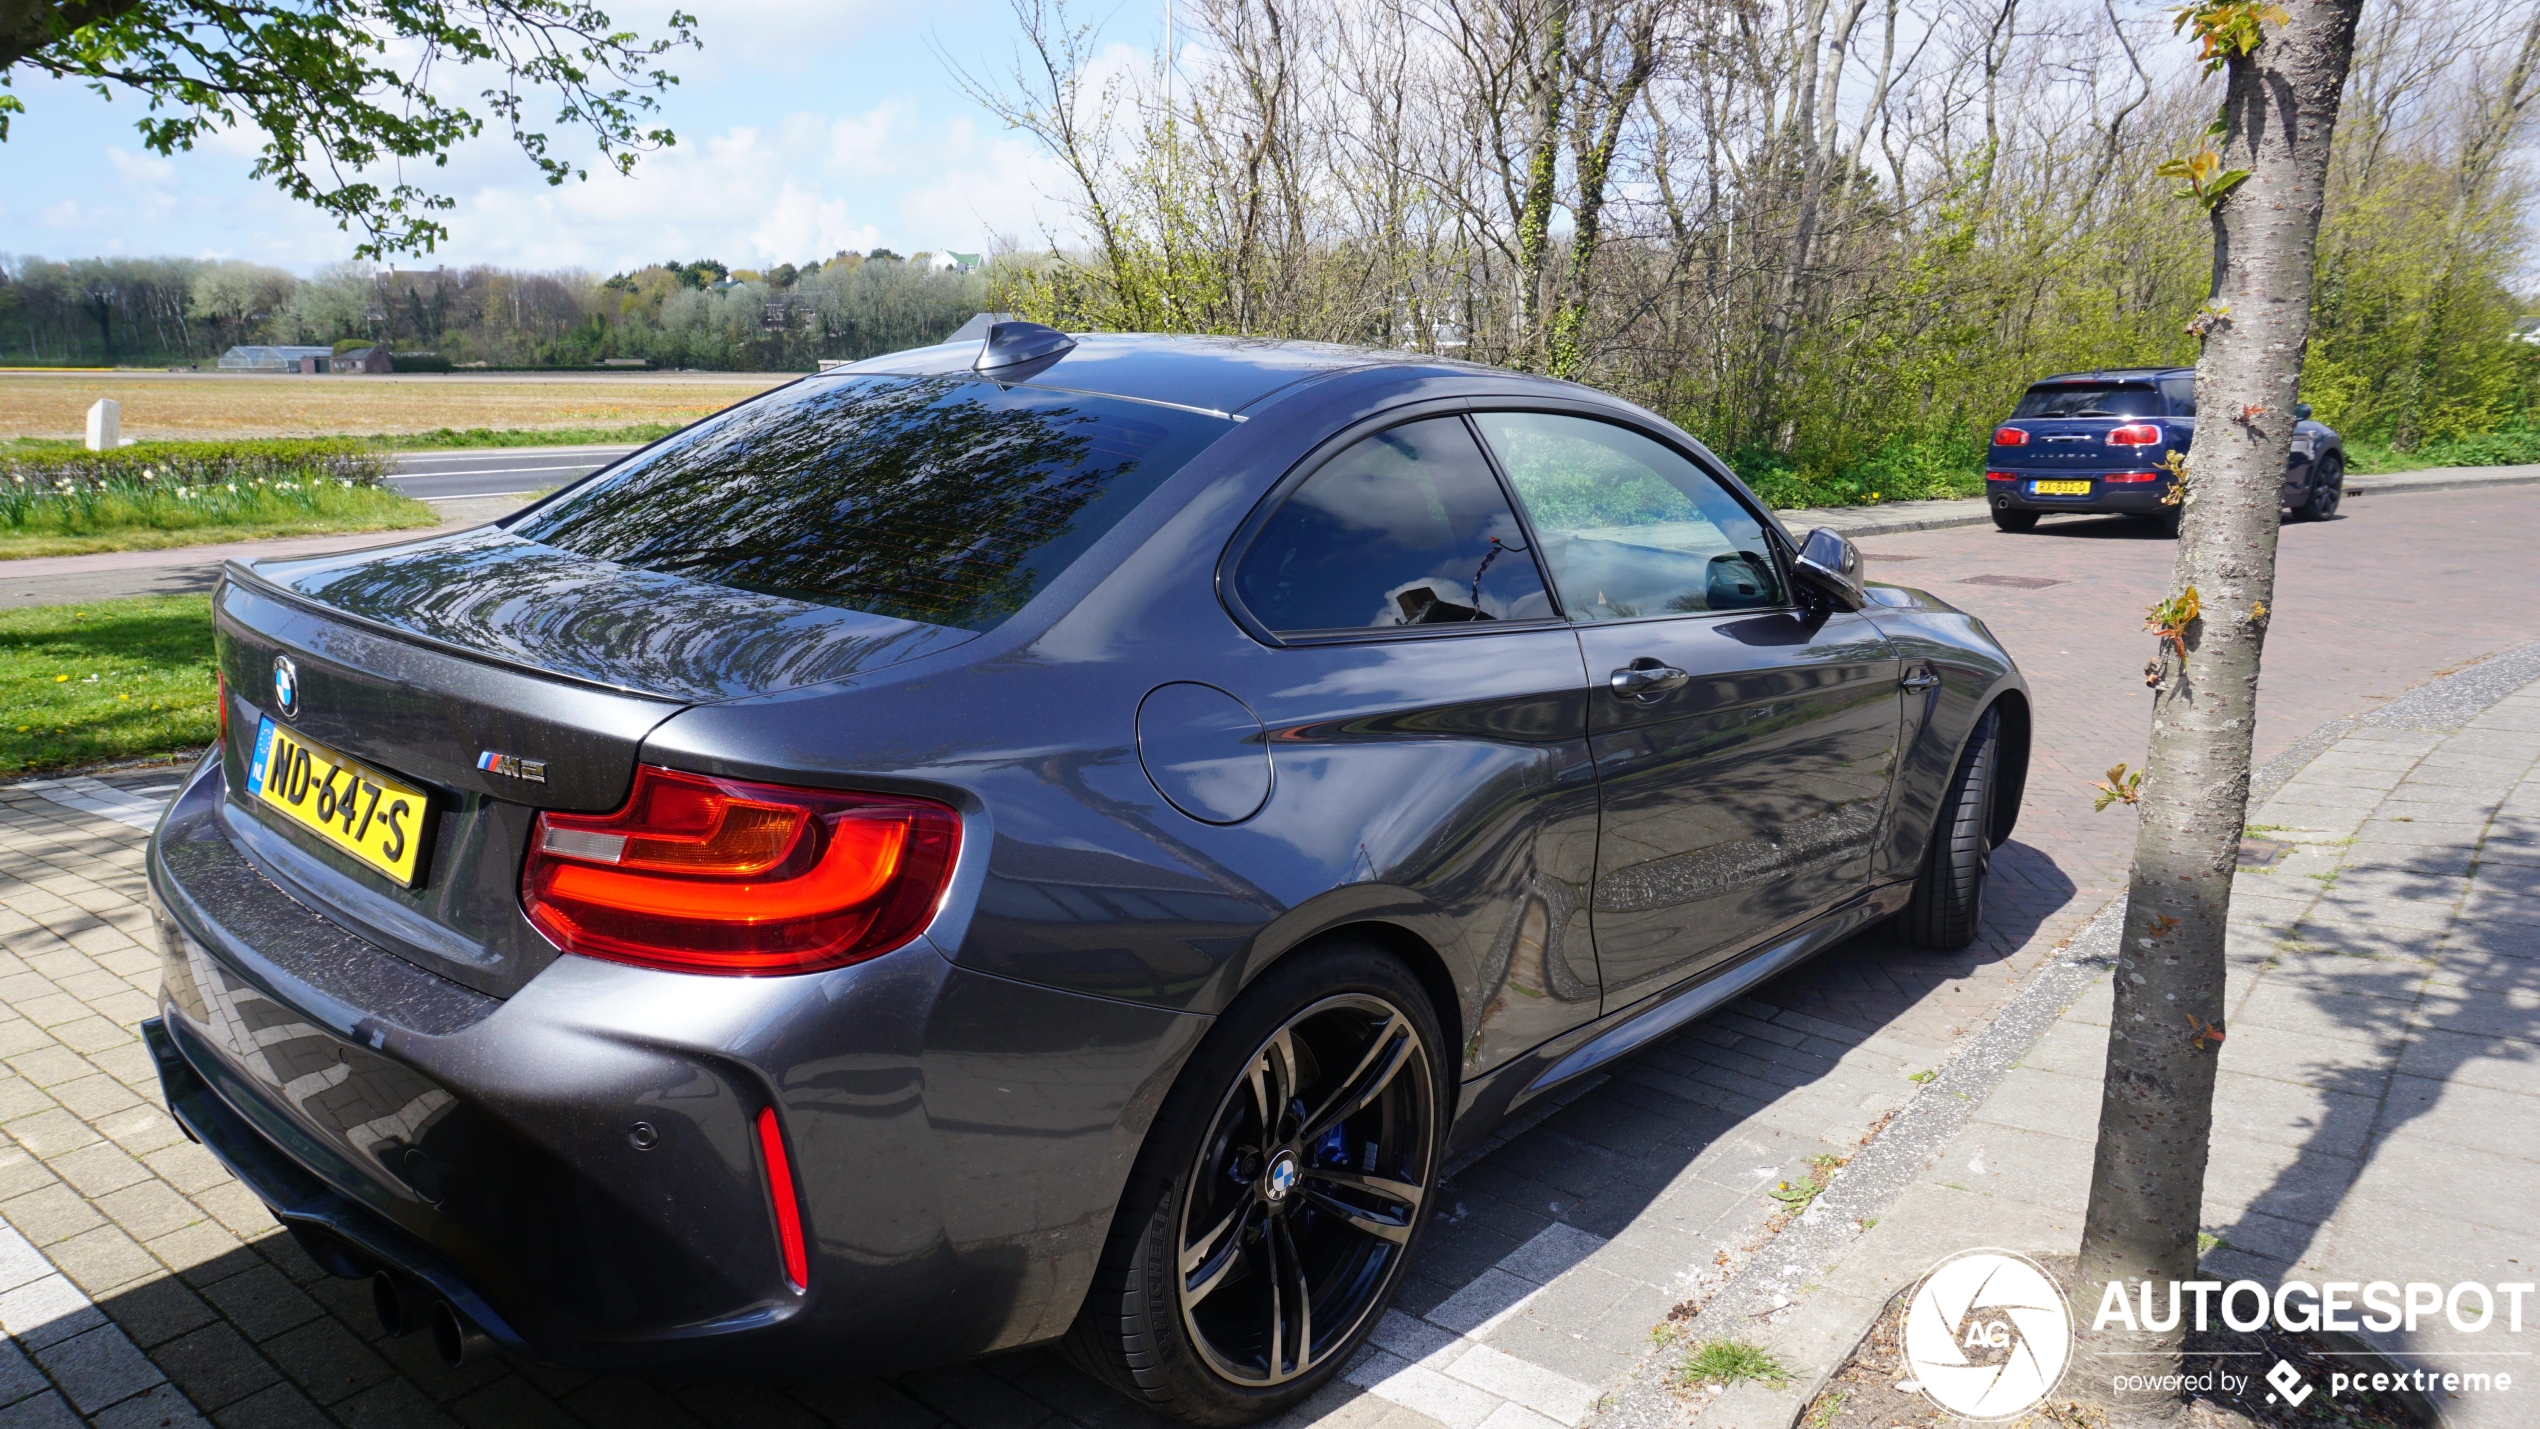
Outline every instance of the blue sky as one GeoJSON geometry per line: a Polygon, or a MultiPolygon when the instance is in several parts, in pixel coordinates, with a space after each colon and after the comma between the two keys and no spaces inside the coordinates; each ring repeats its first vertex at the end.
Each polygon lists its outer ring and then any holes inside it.
{"type": "MultiPolygon", "coordinates": [[[[595,171],[592,180],[549,189],[507,140],[490,136],[466,145],[431,179],[456,198],[451,241],[428,259],[400,258],[398,266],[483,262],[537,269],[577,267],[603,273],[666,258],[714,257],[738,268],[818,258],[842,249],[985,250],[997,235],[1033,242],[1056,211],[1057,176],[1027,137],[1004,129],[957,90],[938,50],[983,73],[1002,73],[1011,55],[1015,26],[1003,0],[942,0],[926,5],[854,0],[725,0],[699,6],[705,50],[680,56],[664,116],[681,140],[675,149],[645,157],[629,180],[595,171]]],[[[28,105],[0,151],[0,253],[67,258],[104,253],[248,258],[303,272],[349,256],[355,240],[318,214],[245,177],[258,141],[248,132],[170,159],[144,152],[132,125],[143,109],[129,94],[110,101],[20,72],[15,89],[28,105]]],[[[1146,44],[1161,7],[1136,1],[1110,13],[1105,38],[1146,44]]],[[[652,29],[659,8],[601,1],[619,21],[652,29]]]]}

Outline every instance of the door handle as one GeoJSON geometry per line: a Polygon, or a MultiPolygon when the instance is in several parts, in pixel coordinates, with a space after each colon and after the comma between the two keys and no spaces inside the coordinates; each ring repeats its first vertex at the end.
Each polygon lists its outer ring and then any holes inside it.
{"type": "Polygon", "coordinates": [[[1927,669],[1907,676],[1900,681],[1900,688],[1909,691],[1919,691],[1931,689],[1942,683],[1941,677],[1927,669]]]}
{"type": "Polygon", "coordinates": [[[1687,683],[1690,677],[1684,670],[1664,664],[1652,658],[1644,657],[1633,661],[1631,665],[1613,671],[1608,683],[1616,696],[1644,702],[1687,683]]]}

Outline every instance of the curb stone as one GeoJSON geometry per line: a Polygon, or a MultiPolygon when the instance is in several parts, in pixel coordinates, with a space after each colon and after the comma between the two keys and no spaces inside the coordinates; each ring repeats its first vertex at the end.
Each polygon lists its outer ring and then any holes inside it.
{"type": "MultiPolygon", "coordinates": [[[[1751,1381],[1729,1387],[1706,1405],[1689,1406],[1666,1385],[1672,1357],[1663,1349],[1649,1355],[1590,1423],[1592,1429],[1671,1429],[1698,1415],[1705,1429],[1790,1429],[1874,1324],[1901,1283],[1878,1285],[1867,1295],[1855,1287],[1817,1282],[1874,1228],[1878,1216],[1916,1181],[2025,1053],[2099,977],[2111,970],[2127,902],[2122,894],[2103,907],[1888,1124],[1859,1149],[1807,1211],[1765,1242],[1689,1323],[1682,1342],[1765,1328],[1768,1348],[1794,1369],[1793,1378],[1778,1391],[1751,1381]]],[[[2460,728],[2491,705],[2540,679],[2540,640],[2502,652],[2416,687],[2383,706],[2321,726],[2253,773],[2248,805],[2255,810],[2337,741],[2360,729],[2460,728]]],[[[1932,1263],[1960,1246],[1933,1248],[1916,1263],[1932,1263]]]]}
{"type": "MultiPolygon", "coordinates": [[[[1987,524],[1991,518],[1984,498],[1973,497],[1862,506],[1782,509],[1774,513],[1794,534],[1824,524],[1853,539],[1987,524]]],[[[2351,475],[2345,490],[2349,497],[2389,495],[2540,484],[2540,465],[2487,468],[2431,468],[2357,478],[2351,475]]]]}

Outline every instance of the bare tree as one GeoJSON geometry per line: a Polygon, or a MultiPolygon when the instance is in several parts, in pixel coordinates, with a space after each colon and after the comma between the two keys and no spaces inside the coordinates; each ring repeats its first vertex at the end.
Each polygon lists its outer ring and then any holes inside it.
{"type": "MultiPolygon", "coordinates": [[[[2098,1143],[2078,1276],[2084,1290],[2113,1283],[2192,1280],[2224,1015],[2226,919],[2246,811],[2261,651],[2272,613],[2281,489],[2309,325],[2312,276],[2333,136],[2363,0],[2290,0],[2289,13],[2264,3],[2207,3],[2187,13],[2227,77],[2221,144],[2172,165],[2212,218],[2211,294],[2195,322],[2203,338],[2196,383],[2198,433],[2189,462],[2171,596],[2153,612],[2161,646],[2147,675],[2154,691],[2147,770],[2111,790],[2139,805],[2140,821],[2115,988],[2098,1143]]],[[[2093,1338],[2094,1387],[2116,1368],[2150,1377],[2178,1372],[2185,1317],[2172,1316],[2169,1328],[2126,1337],[2121,1361],[2110,1338],[2093,1338]]]]}

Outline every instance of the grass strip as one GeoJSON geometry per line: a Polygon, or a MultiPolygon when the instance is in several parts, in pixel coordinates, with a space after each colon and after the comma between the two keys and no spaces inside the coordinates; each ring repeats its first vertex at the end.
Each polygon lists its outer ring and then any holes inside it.
{"type": "Polygon", "coordinates": [[[395,530],[436,525],[434,510],[381,484],[389,462],[362,441],[152,442],[101,454],[73,448],[0,451],[0,560],[174,547],[287,535],[395,530]]]}
{"type": "Polygon", "coordinates": [[[1729,1385],[1751,1380],[1776,1391],[1785,1387],[1791,1378],[1791,1370],[1769,1351],[1744,1341],[1712,1340],[1699,1344],[1682,1359],[1677,1376],[1678,1383],[1688,1386],[1729,1385]]]}
{"type": "Polygon", "coordinates": [[[0,771],[31,772],[189,750],[209,744],[214,737],[216,693],[209,595],[187,594],[0,611],[0,771]]]}
{"type": "Polygon", "coordinates": [[[520,429],[473,428],[460,430],[445,427],[427,432],[382,435],[366,439],[387,450],[436,450],[523,447],[648,444],[681,429],[680,424],[652,423],[610,428],[520,429]]]}

